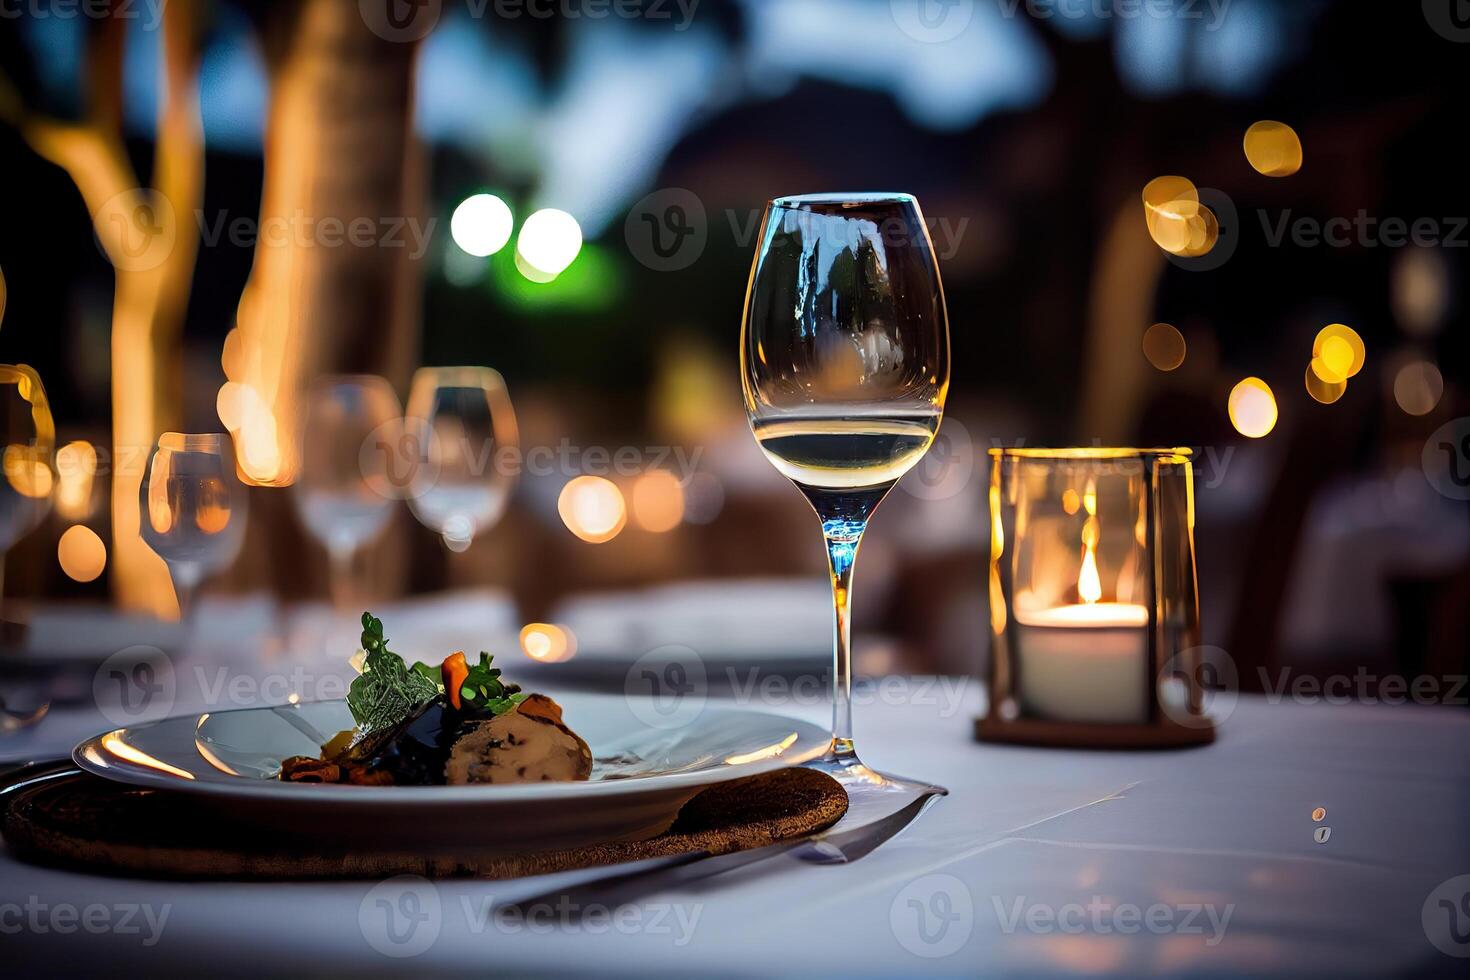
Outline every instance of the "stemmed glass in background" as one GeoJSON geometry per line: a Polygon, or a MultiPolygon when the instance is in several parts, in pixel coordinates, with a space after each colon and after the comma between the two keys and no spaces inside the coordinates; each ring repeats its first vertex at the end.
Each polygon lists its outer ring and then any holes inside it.
{"type": "Polygon", "coordinates": [[[372,375],[322,377],[311,387],[305,404],[301,469],[292,494],[299,516],[309,532],[326,548],[330,559],[330,586],[334,603],[341,608],[349,601],[353,558],[357,551],[380,535],[391,516],[393,501],[391,489],[393,457],[370,440],[391,441],[401,423],[402,410],[398,398],[386,379],[372,375]]]}
{"type": "Polygon", "coordinates": [[[243,542],[248,500],[237,475],[232,443],[228,434],[190,434],[171,432],[161,435],[148,460],[140,487],[141,530],[144,540],[167,564],[178,600],[181,619],[187,618],[197,586],[210,574],[233,563],[243,542]]]}
{"type": "Polygon", "coordinates": [[[949,382],[949,345],[947,315],[936,261],[917,200],[903,194],[834,194],[780,198],[768,204],[747,290],[740,351],[746,411],[756,439],[770,461],[804,493],[822,522],[834,595],[834,689],[833,740],[825,766],[836,775],[885,782],[860,764],[852,736],[850,622],[853,565],[867,520],[892,487],[922,457],[938,432],[949,382]]]}
{"type": "Polygon", "coordinates": [[[418,369],[412,383],[407,414],[409,424],[418,426],[425,443],[422,459],[410,487],[409,506],[419,522],[442,536],[446,546],[457,553],[467,550],[475,537],[495,524],[504,512],[519,469],[504,465],[506,454],[519,450],[519,434],[513,409],[502,375],[486,367],[443,367],[418,369]]]}
{"type": "Polygon", "coordinates": [[[0,437],[3,441],[3,476],[0,480],[0,598],[3,594],[4,557],[14,544],[37,527],[49,512],[54,481],[53,462],[55,431],[53,419],[41,380],[33,369],[25,365],[0,365],[0,437]]]}

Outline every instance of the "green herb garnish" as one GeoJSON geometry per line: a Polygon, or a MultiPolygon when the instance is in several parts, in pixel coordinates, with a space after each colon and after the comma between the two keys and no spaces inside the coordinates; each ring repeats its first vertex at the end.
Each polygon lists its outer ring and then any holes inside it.
{"type": "Polygon", "coordinates": [[[347,697],[347,703],[360,729],[366,734],[392,726],[410,715],[419,706],[442,692],[438,669],[417,662],[410,669],[401,657],[389,650],[381,621],[364,611],[362,619],[361,643],[365,656],[360,675],[352,682],[347,697]]]}
{"type": "Polygon", "coordinates": [[[463,709],[467,712],[488,712],[497,716],[512,710],[528,696],[520,692],[518,685],[506,685],[500,680],[501,670],[491,667],[493,657],[481,650],[479,664],[471,665],[459,691],[463,709]]]}

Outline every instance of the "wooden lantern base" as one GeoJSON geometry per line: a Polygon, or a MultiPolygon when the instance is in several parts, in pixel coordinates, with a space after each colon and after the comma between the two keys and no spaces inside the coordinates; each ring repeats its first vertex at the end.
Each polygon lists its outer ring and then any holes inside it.
{"type": "Polygon", "coordinates": [[[1215,726],[1207,719],[1201,719],[1201,727],[1185,727],[1167,719],[1151,724],[1093,724],[1045,721],[1025,718],[1009,721],[993,716],[975,719],[974,736],[980,742],[1062,748],[1108,750],[1160,750],[1195,747],[1211,744],[1215,738],[1215,726]]]}

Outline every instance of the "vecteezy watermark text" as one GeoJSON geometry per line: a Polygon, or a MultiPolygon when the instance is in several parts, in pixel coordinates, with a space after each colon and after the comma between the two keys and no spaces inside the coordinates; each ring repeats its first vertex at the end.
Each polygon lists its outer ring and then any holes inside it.
{"type": "Polygon", "coordinates": [[[147,903],[91,903],[80,906],[70,903],[47,903],[36,895],[30,895],[23,901],[0,901],[0,935],[15,935],[23,933],[68,935],[80,932],[96,935],[136,937],[143,947],[153,947],[159,942],[172,908],[171,902],[158,906],[147,903]]]}
{"type": "Polygon", "coordinates": [[[79,18],[94,20],[114,19],[140,22],[143,30],[154,31],[161,25],[166,0],[0,0],[0,19],[9,20],[21,19],[70,21],[79,18]]]}
{"type": "Polygon", "coordinates": [[[1204,30],[1214,32],[1222,26],[1233,0],[999,0],[1002,15],[1011,19],[1022,13],[1035,20],[1136,20],[1140,19],[1202,21],[1204,30]]]}
{"type": "Polygon", "coordinates": [[[1002,933],[1009,935],[1019,931],[1042,935],[1055,934],[1132,935],[1145,932],[1155,935],[1202,936],[1206,947],[1215,947],[1223,940],[1235,907],[1234,903],[1219,906],[1201,903],[1154,903],[1147,906],[1115,901],[1094,894],[1087,903],[1074,902],[1057,905],[1027,901],[1026,896],[1017,896],[1008,901],[997,895],[992,897],[992,906],[1002,933]]]}

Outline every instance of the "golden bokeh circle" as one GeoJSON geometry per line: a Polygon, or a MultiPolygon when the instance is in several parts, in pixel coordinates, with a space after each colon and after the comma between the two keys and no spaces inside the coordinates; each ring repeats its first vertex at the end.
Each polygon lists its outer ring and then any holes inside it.
{"type": "Polygon", "coordinates": [[[1279,416],[1278,408],[1274,394],[1268,384],[1258,377],[1246,377],[1232,389],[1228,401],[1228,411],[1231,423],[1240,434],[1250,438],[1260,439],[1269,434],[1276,426],[1279,416]]]}
{"type": "Polygon", "coordinates": [[[1145,332],[1142,345],[1145,356],[1153,367],[1161,371],[1168,372],[1175,370],[1183,364],[1187,355],[1187,345],[1183,336],[1177,328],[1170,324],[1161,322],[1153,325],[1145,332]]]}
{"type": "Polygon", "coordinates": [[[1303,162],[1303,150],[1299,136],[1291,126],[1275,120],[1262,120],[1249,127],[1244,138],[1244,152],[1251,166],[1262,175],[1273,177],[1287,177],[1295,174],[1301,169],[1303,162]]]}
{"type": "MultiPolygon", "coordinates": [[[[1324,354],[1329,353],[1329,341],[1336,338],[1346,343],[1351,350],[1352,355],[1345,378],[1355,377],[1362,369],[1366,361],[1366,347],[1361,337],[1352,327],[1339,323],[1333,323],[1323,328],[1315,338],[1312,350],[1313,360],[1322,359],[1326,372],[1322,377],[1331,383],[1334,373],[1332,363],[1325,358],[1324,354]]],[[[1335,343],[1330,350],[1341,351],[1335,343]]]]}
{"type": "Polygon", "coordinates": [[[86,583],[96,580],[105,569],[107,560],[107,549],[101,538],[91,529],[83,525],[73,525],[63,533],[58,543],[58,561],[66,575],[77,582],[86,583]]]}
{"type": "Polygon", "coordinates": [[[1334,382],[1323,379],[1319,374],[1314,360],[1313,365],[1308,368],[1305,374],[1305,386],[1310,396],[1316,401],[1325,405],[1333,404],[1342,398],[1347,389],[1346,379],[1334,382]]]}

